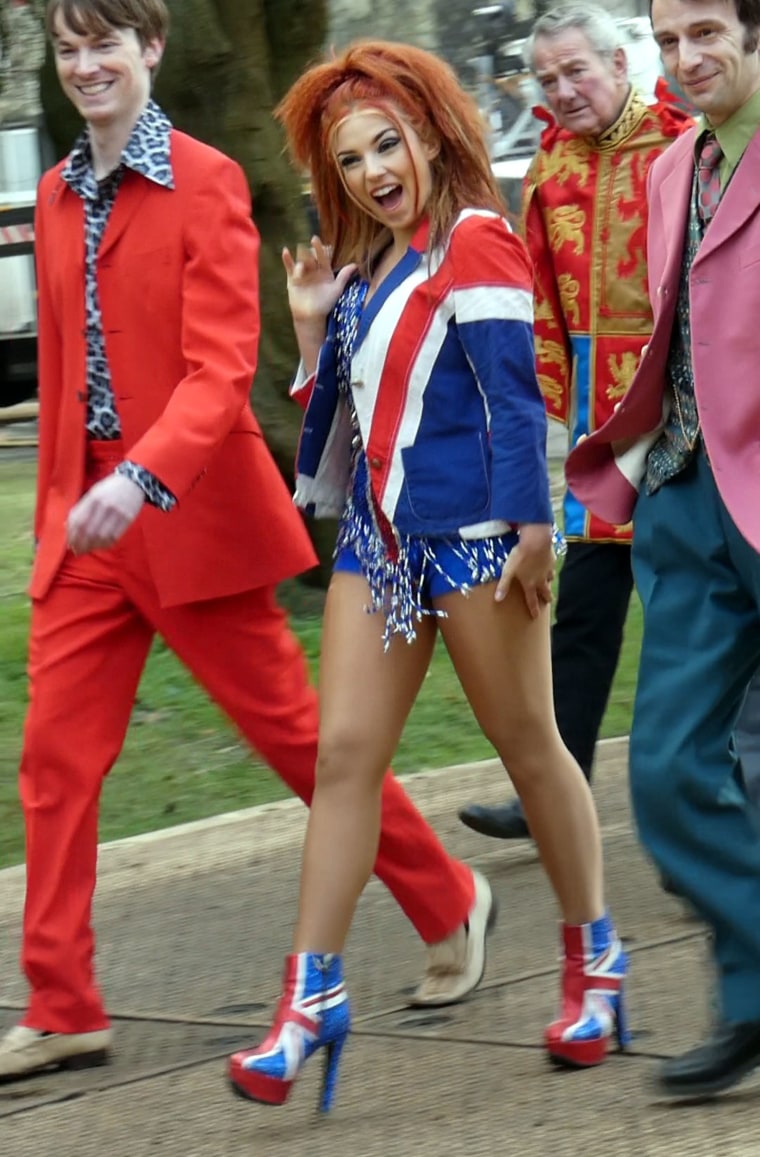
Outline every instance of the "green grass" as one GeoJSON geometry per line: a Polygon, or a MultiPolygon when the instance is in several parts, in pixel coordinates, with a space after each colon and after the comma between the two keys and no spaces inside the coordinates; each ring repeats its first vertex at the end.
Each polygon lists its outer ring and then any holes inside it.
{"type": "MultiPolygon", "coordinates": [[[[126,745],[104,788],[100,838],[110,840],[277,799],[289,794],[265,766],[253,760],[233,730],[160,641],[154,646],[144,674],[126,745]]],[[[0,867],[23,859],[23,829],[16,788],[16,776],[26,698],[25,662],[28,602],[23,593],[31,557],[31,522],[35,463],[0,456],[0,526],[3,530],[0,557],[0,867]]],[[[394,765],[399,774],[494,756],[493,750],[478,730],[443,648],[439,647],[407,726],[394,765]]],[[[625,645],[602,732],[604,736],[627,733],[630,719],[641,626],[639,605],[634,599],[628,625],[625,645]]],[[[282,593],[291,610],[292,623],[315,670],[320,638],[319,601],[313,593],[292,583],[282,593]]]]}

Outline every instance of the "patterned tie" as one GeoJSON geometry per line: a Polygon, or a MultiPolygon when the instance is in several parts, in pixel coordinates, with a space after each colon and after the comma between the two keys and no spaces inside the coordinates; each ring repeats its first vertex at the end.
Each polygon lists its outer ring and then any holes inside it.
{"type": "Polygon", "coordinates": [[[713,216],[719,202],[721,193],[719,168],[723,153],[717,139],[713,133],[707,133],[704,137],[698,163],[697,176],[697,204],[699,216],[705,226],[709,223],[713,216]]]}

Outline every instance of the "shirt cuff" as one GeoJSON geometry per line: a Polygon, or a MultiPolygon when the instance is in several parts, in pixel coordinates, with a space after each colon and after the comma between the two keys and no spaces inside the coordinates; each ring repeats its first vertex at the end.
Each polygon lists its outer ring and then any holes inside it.
{"type": "Polygon", "coordinates": [[[175,506],[177,501],[174,495],[147,469],[132,461],[126,460],[116,467],[115,473],[125,477],[136,483],[144,493],[147,503],[165,512],[170,510],[175,506]]]}

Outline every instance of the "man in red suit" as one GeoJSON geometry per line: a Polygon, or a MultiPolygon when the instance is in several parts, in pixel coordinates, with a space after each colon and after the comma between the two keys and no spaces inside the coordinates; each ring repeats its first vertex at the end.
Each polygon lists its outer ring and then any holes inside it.
{"type": "MultiPolygon", "coordinates": [[[[244,174],[229,158],[174,129],[149,94],[169,26],[164,0],[49,0],[47,19],[61,86],[87,123],[69,158],[42,177],[35,225],[39,297],[40,431],[35,563],[31,582],[30,699],[21,764],[21,793],[27,833],[27,877],[22,962],[32,993],[26,1015],[0,1041],[0,1079],[11,1079],[45,1067],[99,1063],[109,1055],[111,1030],[93,974],[94,939],[90,920],[96,868],[98,800],[103,779],[119,754],[150,643],[158,632],[285,782],[308,803],[313,789],[317,741],[317,705],[301,652],[274,597],[275,584],[314,565],[314,552],[248,403],[258,340],[257,238],[244,174]]],[[[384,784],[382,838],[376,869],[429,947],[426,975],[414,998],[418,1004],[461,1000],[481,979],[493,900],[486,880],[450,858],[390,774],[384,784]]]]}

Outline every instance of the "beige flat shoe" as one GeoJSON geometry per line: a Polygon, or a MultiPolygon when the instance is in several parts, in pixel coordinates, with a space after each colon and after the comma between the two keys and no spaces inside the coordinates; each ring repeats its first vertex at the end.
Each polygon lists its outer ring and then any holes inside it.
{"type": "Polygon", "coordinates": [[[107,1063],[112,1042],[112,1030],[108,1029],[85,1033],[49,1033],[18,1025],[11,1028],[0,1040],[0,1081],[6,1081],[51,1068],[84,1068],[107,1063]]]}
{"type": "Polygon", "coordinates": [[[414,1007],[439,1007],[460,1002],[472,993],[481,983],[485,971],[486,955],[486,939],[496,920],[497,904],[488,881],[478,872],[474,870],[475,900],[468,917],[468,928],[461,924],[448,938],[427,947],[427,965],[425,975],[408,1003],[414,1007]]]}

